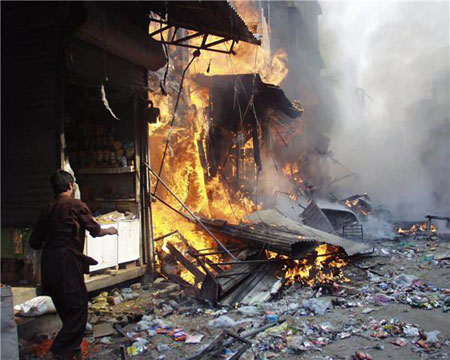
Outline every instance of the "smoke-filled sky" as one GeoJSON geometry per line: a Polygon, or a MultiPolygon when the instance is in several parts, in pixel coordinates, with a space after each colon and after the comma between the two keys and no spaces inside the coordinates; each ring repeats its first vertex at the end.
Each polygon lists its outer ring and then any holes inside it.
{"type": "Polygon", "coordinates": [[[321,1],[322,14],[319,19],[320,45],[326,68],[323,76],[329,86],[333,86],[338,108],[336,112],[337,116],[328,134],[331,138],[331,148],[336,158],[361,176],[340,183],[341,187],[346,187],[342,195],[360,192],[368,192],[375,204],[383,204],[390,208],[398,219],[418,219],[429,213],[450,216],[449,153],[450,149],[448,109],[449,29],[449,2],[366,1],[334,2],[321,1]],[[358,95],[364,99],[364,106],[357,100],[356,87],[361,89],[358,95]],[[432,91],[433,83],[435,88],[434,96],[432,91]]]}

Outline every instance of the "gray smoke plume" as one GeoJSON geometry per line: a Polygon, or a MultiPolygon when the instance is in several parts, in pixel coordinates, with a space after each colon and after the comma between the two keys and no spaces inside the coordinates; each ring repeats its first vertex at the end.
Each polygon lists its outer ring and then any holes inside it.
{"type": "MultiPolygon", "coordinates": [[[[381,2],[353,1],[348,2],[321,2],[322,12],[319,22],[321,51],[326,70],[321,74],[324,81],[334,89],[333,95],[337,109],[333,112],[336,117],[327,132],[331,139],[331,147],[334,157],[358,174],[336,184],[336,192],[341,196],[367,192],[375,203],[387,206],[398,219],[419,219],[428,214],[450,216],[449,60],[449,2],[414,2],[392,1],[381,2]]],[[[335,166],[335,176],[339,177],[339,167],[335,166]]]]}

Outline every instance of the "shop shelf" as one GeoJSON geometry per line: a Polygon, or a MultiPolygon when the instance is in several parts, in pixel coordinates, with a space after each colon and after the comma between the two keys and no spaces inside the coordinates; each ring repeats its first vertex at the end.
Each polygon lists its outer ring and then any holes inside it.
{"type": "Polygon", "coordinates": [[[133,166],[126,166],[128,167],[108,168],[81,168],[76,171],[76,174],[83,174],[87,175],[92,174],[92,175],[97,174],[116,174],[131,173],[135,172],[135,167],[133,166]]]}

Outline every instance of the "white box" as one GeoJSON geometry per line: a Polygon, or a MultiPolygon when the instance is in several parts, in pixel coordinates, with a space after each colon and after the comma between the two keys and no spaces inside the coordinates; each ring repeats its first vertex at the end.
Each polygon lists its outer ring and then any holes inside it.
{"type": "MultiPolygon", "coordinates": [[[[94,238],[87,232],[86,239],[86,243],[87,249],[86,251],[87,255],[95,259],[99,263],[94,266],[90,266],[90,271],[95,271],[114,266],[118,265],[118,235],[107,235],[102,237],[98,237],[94,238]]],[[[118,223],[114,223],[112,224],[102,224],[101,226],[104,230],[104,228],[113,227],[118,228],[118,223]]]]}
{"type": "Polygon", "coordinates": [[[118,224],[119,239],[118,244],[118,263],[130,262],[136,260],[140,258],[140,223],[139,219],[120,221],[118,224]]]}

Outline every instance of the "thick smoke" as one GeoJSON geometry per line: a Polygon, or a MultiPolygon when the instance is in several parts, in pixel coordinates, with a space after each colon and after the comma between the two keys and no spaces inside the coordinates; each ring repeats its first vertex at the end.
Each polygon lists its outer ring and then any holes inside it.
{"type": "MultiPolygon", "coordinates": [[[[321,50],[326,69],[322,76],[326,85],[332,86],[337,108],[333,113],[336,117],[327,132],[331,139],[331,147],[334,157],[358,174],[336,184],[336,191],[344,196],[359,192],[367,192],[375,203],[384,205],[391,210],[396,219],[419,219],[428,214],[450,215],[450,195],[449,80],[449,2],[376,2],[354,1],[350,2],[321,2],[322,14],[319,20],[321,50]]],[[[336,165],[335,176],[340,176],[336,165]]]]}

